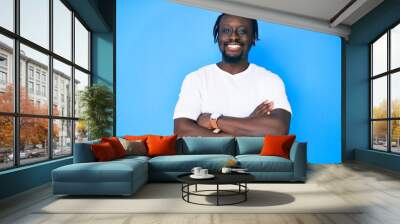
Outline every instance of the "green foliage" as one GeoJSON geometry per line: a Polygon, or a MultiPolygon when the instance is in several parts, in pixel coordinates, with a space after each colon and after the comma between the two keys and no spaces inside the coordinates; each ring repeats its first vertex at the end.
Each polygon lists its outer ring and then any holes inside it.
{"type": "MultiPolygon", "coordinates": [[[[374,138],[386,138],[387,134],[387,122],[385,121],[376,121],[373,126],[373,130],[374,138]]],[[[387,108],[387,102],[386,100],[382,100],[377,107],[373,107],[373,118],[386,118],[388,117],[387,108]]],[[[398,141],[399,138],[400,140],[400,122],[398,121],[392,121],[391,124],[391,129],[392,141],[398,141]]],[[[391,107],[392,112],[391,113],[391,117],[397,118],[400,117],[400,100],[394,98],[391,102],[391,107]]]]}
{"type": "Polygon", "coordinates": [[[113,120],[113,107],[114,103],[113,98],[113,94],[106,86],[102,85],[95,84],[90,87],[86,87],[80,94],[80,106],[83,110],[82,114],[82,118],[85,122],[87,126],[89,134],[89,139],[95,139],[108,136],[111,136],[110,130],[112,129],[113,120]]]}

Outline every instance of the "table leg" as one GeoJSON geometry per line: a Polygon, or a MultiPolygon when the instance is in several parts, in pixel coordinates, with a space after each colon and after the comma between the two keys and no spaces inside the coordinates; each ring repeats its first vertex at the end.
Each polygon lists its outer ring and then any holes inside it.
{"type": "Polygon", "coordinates": [[[217,206],[219,206],[219,184],[217,184],[217,206]]]}
{"type": "Polygon", "coordinates": [[[197,184],[195,184],[195,192],[197,192],[198,191],[197,186],[197,184]]]}
{"type": "Polygon", "coordinates": [[[248,193],[247,185],[247,181],[245,184],[245,201],[247,201],[247,191],[248,193]]]}

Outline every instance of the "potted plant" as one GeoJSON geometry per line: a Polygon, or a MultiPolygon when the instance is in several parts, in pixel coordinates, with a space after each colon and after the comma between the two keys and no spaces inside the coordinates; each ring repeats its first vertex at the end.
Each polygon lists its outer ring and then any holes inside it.
{"type": "Polygon", "coordinates": [[[114,102],[113,98],[113,94],[111,90],[107,87],[103,85],[99,84],[95,84],[87,87],[79,94],[79,105],[82,110],[82,121],[78,122],[80,129],[83,124],[87,128],[88,136],[89,140],[97,139],[103,137],[107,137],[112,135],[113,113],[114,102]]]}

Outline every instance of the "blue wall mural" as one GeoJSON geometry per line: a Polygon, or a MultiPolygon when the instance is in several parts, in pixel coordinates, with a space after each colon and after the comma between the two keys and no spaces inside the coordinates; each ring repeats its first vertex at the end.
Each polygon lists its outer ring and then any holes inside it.
{"type": "MultiPolygon", "coordinates": [[[[154,134],[169,135],[173,133],[173,113],[183,79],[190,72],[204,65],[219,62],[220,55],[217,45],[213,43],[212,28],[219,13],[185,6],[161,0],[141,1],[129,1],[117,0],[117,34],[116,38],[117,50],[116,56],[117,62],[116,86],[117,92],[117,135],[126,135],[154,134]]],[[[312,163],[337,163],[341,161],[341,39],[335,36],[259,21],[259,30],[260,40],[252,50],[250,56],[250,62],[260,65],[277,74],[283,79],[293,112],[290,133],[297,134],[297,141],[308,141],[308,160],[312,163]]]]}

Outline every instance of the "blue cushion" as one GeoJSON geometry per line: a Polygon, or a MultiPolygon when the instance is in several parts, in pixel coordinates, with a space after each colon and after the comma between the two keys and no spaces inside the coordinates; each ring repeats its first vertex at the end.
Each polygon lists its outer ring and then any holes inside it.
{"type": "Polygon", "coordinates": [[[80,163],[91,162],[95,162],[96,160],[91,150],[91,145],[94,144],[99,144],[100,142],[100,140],[92,140],[94,141],[90,141],[79,143],[75,143],[74,147],[73,160],[74,163],[80,163]]]}
{"type": "Polygon", "coordinates": [[[178,142],[178,154],[196,155],[201,154],[219,154],[234,155],[235,151],[235,142],[233,137],[182,137],[178,142]]]}
{"type": "Polygon", "coordinates": [[[149,169],[151,172],[158,171],[166,172],[170,171],[177,172],[190,172],[193,167],[202,167],[208,169],[213,172],[219,171],[222,167],[226,165],[227,161],[231,159],[236,159],[230,155],[220,155],[210,154],[208,155],[181,155],[165,156],[161,156],[155,157],[149,160],[149,169]]]}
{"type": "Polygon", "coordinates": [[[236,151],[236,155],[251,154],[259,154],[263,146],[264,142],[264,137],[236,137],[237,145],[236,151]]]}
{"type": "Polygon", "coordinates": [[[239,162],[240,167],[249,169],[248,170],[248,171],[253,172],[293,172],[293,164],[291,160],[286,159],[282,157],[272,156],[249,155],[239,155],[235,157],[239,162]]]}

